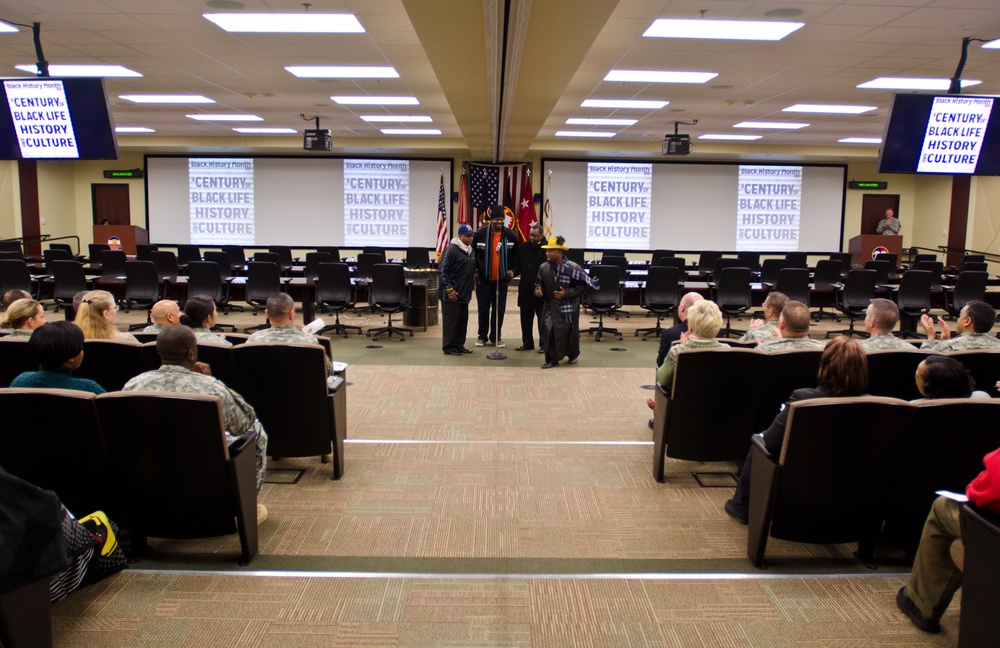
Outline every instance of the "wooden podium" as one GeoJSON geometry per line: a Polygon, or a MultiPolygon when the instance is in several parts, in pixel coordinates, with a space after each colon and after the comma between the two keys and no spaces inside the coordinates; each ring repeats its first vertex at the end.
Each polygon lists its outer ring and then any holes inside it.
{"type": "Polygon", "coordinates": [[[136,244],[148,244],[148,231],[141,227],[130,225],[93,225],[93,237],[94,243],[107,243],[110,237],[117,237],[120,241],[122,246],[122,250],[127,255],[134,256],[136,253],[136,244]]]}
{"type": "Polygon", "coordinates": [[[902,236],[893,235],[863,234],[850,238],[848,251],[852,256],[852,265],[864,265],[864,263],[873,259],[875,248],[884,247],[888,253],[897,254],[897,260],[901,259],[902,251],[902,236]]]}

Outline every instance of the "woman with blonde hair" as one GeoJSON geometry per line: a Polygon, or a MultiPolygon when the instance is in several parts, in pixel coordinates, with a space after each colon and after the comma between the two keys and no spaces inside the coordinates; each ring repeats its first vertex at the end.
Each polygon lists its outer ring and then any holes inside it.
{"type": "Polygon", "coordinates": [[[681,336],[681,343],[671,347],[663,363],[656,372],[656,382],[668,390],[672,388],[673,378],[678,353],[685,349],[717,348],[724,345],[715,339],[723,323],[722,312],[714,302],[707,300],[700,300],[688,307],[687,314],[688,331],[681,336]]]}
{"type": "Polygon", "coordinates": [[[136,338],[131,334],[118,331],[114,323],[118,307],[111,293],[101,290],[95,290],[84,295],[74,321],[84,333],[85,339],[100,339],[138,342],[136,338]]]}
{"type": "Polygon", "coordinates": [[[32,332],[46,323],[43,308],[39,302],[30,298],[24,298],[13,301],[0,318],[0,328],[5,328],[13,329],[11,336],[27,338],[31,336],[32,332]]]}

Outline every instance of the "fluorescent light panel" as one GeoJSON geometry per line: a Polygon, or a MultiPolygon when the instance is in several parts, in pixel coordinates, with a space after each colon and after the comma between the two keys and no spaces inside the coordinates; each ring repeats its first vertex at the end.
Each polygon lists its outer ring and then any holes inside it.
{"type": "Polygon", "coordinates": [[[609,126],[630,126],[638,122],[636,119],[613,118],[571,118],[566,120],[566,125],[586,125],[609,126]]]}
{"type": "Polygon", "coordinates": [[[185,117],[195,120],[202,121],[240,121],[244,122],[251,121],[263,121],[263,118],[255,115],[243,114],[190,114],[185,117]]]}
{"type": "Polygon", "coordinates": [[[136,127],[120,126],[116,126],[115,131],[117,133],[152,133],[156,130],[146,127],[136,127]]]}
{"type": "Polygon", "coordinates": [[[419,101],[414,97],[392,96],[331,96],[331,100],[340,105],[419,105],[419,101]]]}
{"type": "Polygon", "coordinates": [[[814,113],[837,114],[859,114],[877,109],[873,106],[849,105],[804,104],[796,104],[785,108],[784,107],[783,112],[799,112],[814,113]]]}
{"type": "Polygon", "coordinates": [[[438,129],[411,129],[403,128],[399,129],[391,128],[381,129],[381,133],[388,135],[440,135],[443,133],[438,129]]]}
{"type": "Polygon", "coordinates": [[[399,74],[393,67],[373,66],[286,66],[285,69],[297,77],[304,78],[399,78],[399,74]]]}
{"type": "Polygon", "coordinates": [[[882,143],[882,138],[877,138],[852,137],[848,138],[838,139],[838,143],[859,144],[878,144],[882,143]]]}
{"type": "Polygon", "coordinates": [[[735,128],[762,129],[787,130],[793,130],[807,127],[811,124],[806,123],[792,122],[762,122],[746,121],[738,123],[733,126],[735,128]]]}
{"type": "Polygon", "coordinates": [[[215,103],[215,101],[200,95],[119,95],[120,99],[126,100],[134,103],[147,104],[208,104],[215,103]]]}
{"type": "Polygon", "coordinates": [[[15,33],[19,31],[16,27],[7,23],[0,21],[0,33],[15,33]]]}
{"type": "MultiPolygon", "coordinates": [[[[949,89],[951,83],[951,79],[925,78],[881,77],[855,86],[860,89],[916,90],[934,90],[945,91],[949,89]]],[[[960,80],[960,87],[972,86],[980,84],[981,80],[960,80]]]]}
{"type": "Polygon", "coordinates": [[[642,70],[612,70],[605,76],[604,81],[611,82],[637,82],[660,83],[704,83],[716,77],[718,73],[706,72],[672,71],[642,70]]]}
{"type": "Polygon", "coordinates": [[[984,43],[981,48],[992,49],[1000,49],[1000,39],[997,39],[984,43]]]}
{"type": "Polygon", "coordinates": [[[324,13],[253,13],[249,14],[235,13],[202,14],[206,19],[214,23],[227,32],[288,33],[365,33],[364,29],[354,14],[324,13]]]}
{"type": "Polygon", "coordinates": [[[567,131],[559,130],[561,131],[556,131],[555,136],[560,137],[594,138],[605,138],[612,137],[617,133],[611,132],[589,131],[567,131]]]}
{"type": "Polygon", "coordinates": [[[656,19],[643,35],[645,37],[682,38],[773,41],[778,41],[804,26],[804,23],[771,21],[741,21],[694,19],[656,19]]]}
{"type": "Polygon", "coordinates": [[[763,136],[757,135],[720,134],[706,134],[698,136],[698,139],[711,140],[722,140],[745,141],[750,141],[759,139],[763,136]]]}
{"type": "Polygon", "coordinates": [[[294,134],[298,132],[296,129],[288,128],[276,128],[261,127],[257,128],[251,127],[238,127],[233,129],[234,131],[246,134],[294,134]]]}
{"type": "Polygon", "coordinates": [[[380,122],[403,122],[426,123],[433,121],[430,116],[422,115],[404,115],[400,116],[390,115],[364,115],[360,118],[367,122],[373,123],[380,122]]]}
{"type": "Polygon", "coordinates": [[[636,109],[649,109],[653,110],[660,109],[669,104],[669,101],[648,100],[627,100],[605,99],[588,99],[582,102],[581,107],[586,108],[636,109]]]}
{"type": "MultiPolygon", "coordinates": [[[[52,64],[48,66],[50,75],[57,77],[142,77],[143,75],[133,70],[117,65],[61,64],[52,64]]],[[[37,75],[37,64],[24,64],[15,66],[17,69],[37,75]]]]}

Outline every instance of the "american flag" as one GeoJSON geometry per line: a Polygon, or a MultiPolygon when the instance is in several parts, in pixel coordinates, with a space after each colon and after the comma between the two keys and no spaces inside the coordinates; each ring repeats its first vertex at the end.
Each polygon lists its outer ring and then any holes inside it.
{"type": "Polygon", "coordinates": [[[436,245],[437,259],[440,260],[448,244],[448,228],[446,208],[445,191],[443,181],[443,173],[440,182],[439,194],[437,210],[437,236],[436,245]]]}
{"type": "MultiPolygon", "coordinates": [[[[503,195],[502,183],[508,183],[510,193],[515,205],[519,202],[522,183],[522,175],[527,173],[528,164],[506,165],[488,165],[469,163],[469,202],[470,212],[472,216],[470,225],[477,227],[481,225],[481,220],[489,207],[500,203],[500,199],[503,195]]],[[[512,222],[507,222],[507,227],[512,226],[512,222]]]]}

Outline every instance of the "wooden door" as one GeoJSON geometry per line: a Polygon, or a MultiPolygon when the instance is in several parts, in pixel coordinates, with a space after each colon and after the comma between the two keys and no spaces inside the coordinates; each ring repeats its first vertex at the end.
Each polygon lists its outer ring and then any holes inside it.
{"type": "Polygon", "coordinates": [[[92,202],[93,224],[99,224],[106,219],[113,225],[131,225],[129,190],[129,185],[120,183],[114,184],[92,183],[92,202]]]}
{"type": "Polygon", "coordinates": [[[877,225],[885,216],[886,209],[893,209],[897,218],[900,218],[899,209],[899,194],[864,194],[863,197],[861,227],[859,234],[876,234],[877,225]]]}

